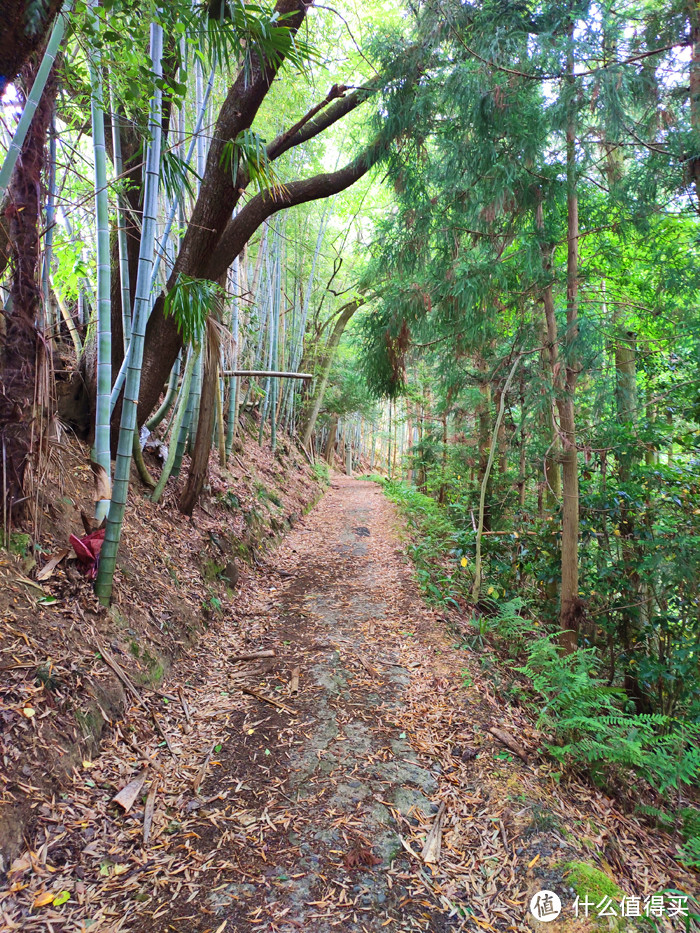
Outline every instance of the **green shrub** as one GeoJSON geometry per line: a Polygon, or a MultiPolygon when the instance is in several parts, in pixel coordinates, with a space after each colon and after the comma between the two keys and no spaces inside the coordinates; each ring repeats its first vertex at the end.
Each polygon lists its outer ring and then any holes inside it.
{"type": "MultiPolygon", "coordinates": [[[[514,669],[528,677],[531,684],[530,696],[537,709],[539,726],[549,734],[545,749],[565,768],[585,771],[598,781],[607,781],[616,771],[634,772],[662,794],[684,785],[700,784],[700,725],[695,718],[661,713],[638,714],[630,711],[625,691],[608,684],[602,672],[602,663],[594,648],[580,648],[568,656],[562,655],[556,643],[557,633],[546,634],[520,596],[501,603],[492,600],[492,613],[478,616],[474,636],[466,641],[470,647],[483,646],[487,637],[501,641],[511,657],[521,657],[524,662],[514,669]]],[[[469,574],[460,572],[464,539],[446,511],[436,500],[396,480],[382,483],[387,496],[397,504],[414,536],[407,549],[414,563],[417,578],[430,602],[458,605],[458,597],[469,598],[469,574]],[[457,566],[453,572],[448,571],[450,560],[457,566]]],[[[685,851],[689,865],[700,858],[700,820],[693,813],[687,820],[685,851]]]]}
{"type": "Polygon", "coordinates": [[[325,461],[317,460],[312,466],[311,470],[312,474],[316,481],[324,485],[330,485],[330,469],[328,465],[325,461]]]}

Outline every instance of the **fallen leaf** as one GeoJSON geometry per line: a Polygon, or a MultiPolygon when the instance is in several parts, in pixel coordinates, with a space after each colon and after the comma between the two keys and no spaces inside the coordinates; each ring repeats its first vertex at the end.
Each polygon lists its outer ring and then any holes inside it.
{"type": "Polygon", "coordinates": [[[37,581],[43,581],[49,579],[58,565],[70,552],[70,548],[65,548],[57,554],[52,557],[36,575],[37,581]]]}
{"type": "Polygon", "coordinates": [[[357,844],[344,856],[344,864],[346,868],[372,867],[381,864],[381,859],[372,852],[370,848],[357,844]]]}
{"type": "Polygon", "coordinates": [[[35,907],[43,907],[53,903],[56,895],[52,892],[44,892],[36,895],[33,905],[35,907]]]}

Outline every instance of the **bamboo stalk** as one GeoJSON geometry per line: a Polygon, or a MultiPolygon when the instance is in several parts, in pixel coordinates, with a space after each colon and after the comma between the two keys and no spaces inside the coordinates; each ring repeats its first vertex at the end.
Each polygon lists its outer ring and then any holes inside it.
{"type": "MultiPolygon", "coordinates": [[[[117,237],[121,303],[124,355],[126,359],[131,336],[131,307],[130,284],[126,230],[126,214],[123,196],[120,191],[117,200],[117,237]]],[[[120,120],[115,103],[113,86],[110,86],[110,99],[113,147],[114,167],[117,178],[121,178],[123,170],[121,146],[121,133],[120,120]]]]}
{"type": "Polygon", "coordinates": [[[0,199],[3,198],[9,186],[11,177],[31,123],[42,95],[62,41],[68,19],[73,9],[73,0],[67,0],[63,10],[59,11],[36,76],[0,171],[0,199]]]}
{"type": "MultiPolygon", "coordinates": [[[[110,401],[112,372],[111,361],[111,331],[109,213],[107,182],[103,82],[100,49],[96,46],[90,59],[90,74],[92,86],[91,107],[93,138],[94,173],[97,232],[96,238],[97,286],[96,316],[97,320],[97,384],[95,418],[95,435],[92,458],[103,469],[109,485],[111,480],[110,423],[111,408],[110,401]]],[[[110,498],[99,498],[95,505],[95,519],[99,523],[106,517],[110,506],[110,498]]],[[[90,7],[94,10],[95,0],[91,0],[90,7]]]]}
{"type": "MultiPolygon", "coordinates": [[[[161,475],[152,496],[152,501],[157,503],[176,462],[179,450],[184,450],[184,441],[180,445],[180,437],[190,398],[190,386],[195,360],[195,351],[193,347],[189,354],[184,373],[180,401],[177,410],[172,430],[168,456],[162,470],[161,475]]],[[[180,460],[183,455],[180,451],[180,460]]]]}
{"type": "Polygon", "coordinates": [[[152,417],[147,420],[145,424],[149,431],[153,431],[162,421],[174,403],[177,392],[179,375],[181,366],[181,354],[179,354],[173,366],[170,377],[166,395],[162,404],[152,417]]]}
{"type": "Polygon", "coordinates": [[[68,328],[76,353],[78,360],[82,353],[82,344],[74,321],[59,293],[56,288],[53,276],[49,275],[49,281],[57,302],[60,311],[68,328]]]}
{"type": "Polygon", "coordinates": [[[114,572],[127,500],[134,440],[137,424],[137,410],[147,317],[150,309],[151,275],[153,266],[157,220],[156,216],[160,176],[162,91],[160,85],[162,71],[163,31],[159,23],[152,21],[150,32],[151,63],[155,79],[149,119],[150,143],[148,147],[145,170],[144,211],[130,349],[130,361],[126,379],[115,470],[115,483],[100,560],[95,589],[100,602],[107,605],[111,599],[114,572]]]}

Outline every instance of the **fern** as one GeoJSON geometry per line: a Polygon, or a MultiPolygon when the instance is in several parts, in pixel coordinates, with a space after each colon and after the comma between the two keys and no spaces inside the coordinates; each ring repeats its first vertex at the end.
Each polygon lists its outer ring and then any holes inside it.
{"type": "Polygon", "coordinates": [[[700,725],[658,713],[644,714],[628,714],[618,706],[625,693],[607,686],[598,675],[598,664],[593,649],[580,649],[568,656],[561,656],[551,635],[536,641],[529,647],[528,663],[518,669],[529,676],[535,689],[544,700],[538,724],[548,729],[555,740],[546,746],[554,758],[565,765],[604,768],[615,767],[638,772],[662,793],[673,787],[696,784],[700,778],[700,725]]]}

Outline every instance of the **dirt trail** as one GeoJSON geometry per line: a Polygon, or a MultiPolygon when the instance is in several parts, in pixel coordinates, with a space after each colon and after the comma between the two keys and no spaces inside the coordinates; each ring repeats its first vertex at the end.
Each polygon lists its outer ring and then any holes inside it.
{"type": "Polygon", "coordinates": [[[425,931],[532,930],[527,909],[532,893],[548,888],[562,897],[564,912],[547,930],[582,933],[598,928],[572,916],[576,867],[584,864],[590,883],[607,893],[644,896],[668,885],[692,891],[696,883],[672,859],[672,841],[622,811],[614,800],[582,783],[560,781],[553,763],[537,755],[541,741],[528,714],[508,700],[502,672],[488,651],[464,652],[444,619],[422,601],[405,556],[400,523],[378,485],[337,477],[323,499],[270,556],[266,570],[249,575],[239,592],[238,617],[221,621],[174,667],[164,691],[145,691],[95,760],[76,769],[73,789],[60,796],[37,798],[38,829],[25,854],[11,866],[0,894],[0,930],[118,933],[253,933],[364,933],[425,931]],[[112,803],[113,794],[141,772],[148,763],[144,789],[126,815],[112,803]],[[420,854],[440,809],[445,813],[439,862],[427,864],[420,854]],[[158,732],[142,708],[158,709],[158,732]],[[232,660],[266,650],[275,657],[232,660]],[[149,800],[153,824],[144,843],[149,800]]]}
{"type": "MultiPolygon", "coordinates": [[[[227,929],[295,931],[447,929],[445,908],[411,867],[399,836],[401,819],[417,823],[416,814],[433,815],[439,806],[430,799],[439,788],[430,762],[420,761],[401,723],[412,665],[394,631],[400,625],[407,639],[413,637],[422,608],[408,584],[405,565],[398,557],[390,507],[375,484],[338,477],[320,507],[286,541],[274,560],[286,576],[267,613],[265,644],[274,645],[282,658],[268,662],[254,689],[274,697],[274,686],[289,681],[293,668],[299,666],[299,692],[292,697],[283,686],[278,698],[292,713],[252,700],[231,729],[219,758],[221,765],[200,790],[205,799],[235,787],[237,806],[247,809],[251,826],[260,826],[259,841],[248,836],[236,852],[230,879],[220,878],[203,907],[216,915],[206,920],[187,909],[168,921],[179,930],[186,916],[193,929],[206,929],[227,918],[227,929]]],[[[221,806],[218,799],[211,804],[213,813],[221,806]]]]}

